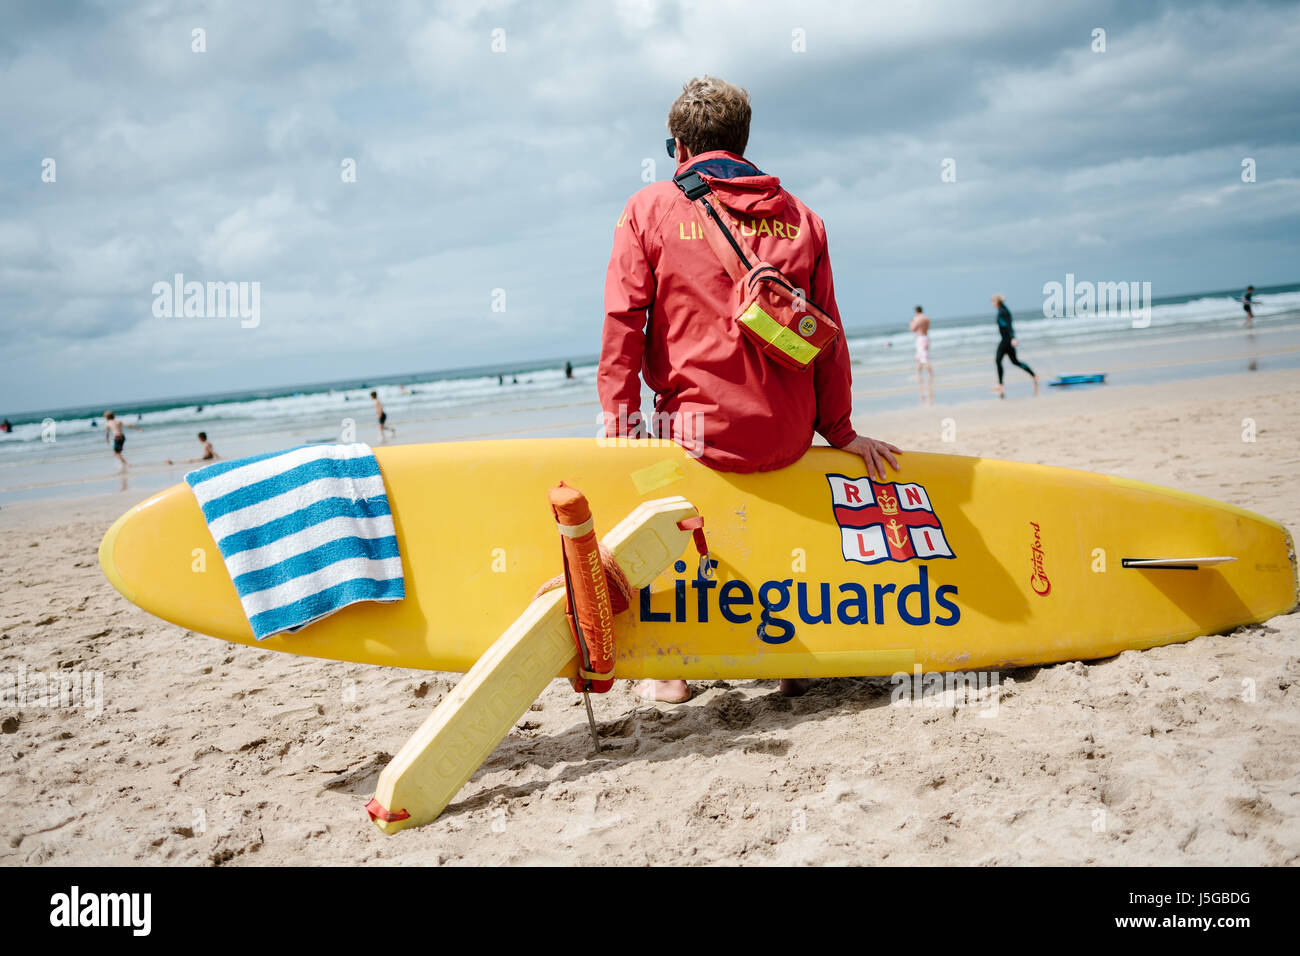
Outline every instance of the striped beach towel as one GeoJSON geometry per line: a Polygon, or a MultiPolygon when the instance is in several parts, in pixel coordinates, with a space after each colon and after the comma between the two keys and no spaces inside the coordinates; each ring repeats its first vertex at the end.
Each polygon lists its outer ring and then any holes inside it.
{"type": "Polygon", "coordinates": [[[258,640],[297,629],[359,601],[392,602],[405,597],[401,559],[383,479],[371,449],[363,443],[341,445],[317,445],[215,464],[188,473],[185,478],[195,493],[258,640]]]}

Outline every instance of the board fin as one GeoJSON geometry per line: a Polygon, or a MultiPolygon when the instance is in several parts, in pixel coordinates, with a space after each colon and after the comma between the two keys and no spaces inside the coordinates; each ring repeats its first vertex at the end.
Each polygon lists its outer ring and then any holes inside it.
{"type": "MultiPolygon", "coordinates": [[[[433,821],[561,669],[576,658],[577,650],[565,616],[565,590],[548,591],[532,601],[518,619],[496,640],[398,752],[378,778],[375,795],[366,808],[372,821],[387,834],[433,821]]],[[[692,534],[677,525],[699,513],[684,497],[676,496],[643,503],[605,536],[602,543],[613,553],[633,589],[649,586],[684,550],[692,534]]]]}
{"type": "Polygon", "coordinates": [[[1122,558],[1121,563],[1123,568],[1144,569],[1159,569],[1196,570],[1236,562],[1238,558],[1231,556],[1210,556],[1208,557],[1178,558],[1165,557],[1161,558],[1122,558]]]}

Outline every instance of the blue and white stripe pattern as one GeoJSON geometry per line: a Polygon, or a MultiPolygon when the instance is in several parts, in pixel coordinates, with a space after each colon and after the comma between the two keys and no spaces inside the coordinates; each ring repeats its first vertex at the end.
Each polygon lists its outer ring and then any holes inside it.
{"type": "Polygon", "coordinates": [[[405,597],[403,573],[394,524],[381,473],[369,445],[356,443],[343,445],[317,445],[214,464],[186,474],[227,566],[257,640],[296,630],[355,602],[366,601],[392,602],[405,597]]]}

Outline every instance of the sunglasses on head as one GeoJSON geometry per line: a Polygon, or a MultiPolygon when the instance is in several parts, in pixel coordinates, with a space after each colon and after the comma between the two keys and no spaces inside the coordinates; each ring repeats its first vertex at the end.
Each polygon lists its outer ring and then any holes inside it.
{"type": "Polygon", "coordinates": [[[675,137],[668,137],[666,141],[667,156],[675,158],[675,153],[676,141],[675,137]]]}

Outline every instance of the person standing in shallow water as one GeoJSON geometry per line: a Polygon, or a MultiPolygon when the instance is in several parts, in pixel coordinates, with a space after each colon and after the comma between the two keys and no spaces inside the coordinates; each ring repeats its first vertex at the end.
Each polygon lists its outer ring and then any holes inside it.
{"type": "Polygon", "coordinates": [[[126,438],[124,428],[131,428],[135,430],[143,430],[138,426],[125,423],[111,410],[107,410],[104,414],[106,441],[112,445],[113,451],[119,462],[120,469],[129,468],[129,464],[122,454],[126,438]]]}
{"type": "Polygon", "coordinates": [[[1004,297],[996,293],[992,298],[992,302],[997,308],[997,322],[1000,338],[995,361],[999,383],[993,389],[1001,398],[1005,398],[1003,360],[1008,357],[1012,364],[1022,369],[1032,377],[1035,395],[1039,394],[1039,384],[1037,376],[1030,367],[1019,359],[1016,351],[1017,341],[1014,335],[1011,314],[1005,304],[1004,297]]]}
{"type": "Polygon", "coordinates": [[[929,332],[931,319],[923,313],[921,305],[916,305],[915,311],[908,328],[915,334],[915,354],[917,365],[917,380],[921,390],[921,405],[927,404],[927,393],[926,384],[923,379],[923,372],[929,372],[928,404],[934,405],[934,374],[930,359],[930,343],[929,332]]]}
{"type": "Polygon", "coordinates": [[[377,421],[379,433],[379,438],[381,443],[385,441],[387,433],[390,432],[395,435],[395,428],[386,425],[387,418],[387,414],[382,404],[377,395],[377,391],[371,391],[369,394],[372,399],[377,417],[377,421]]]}

